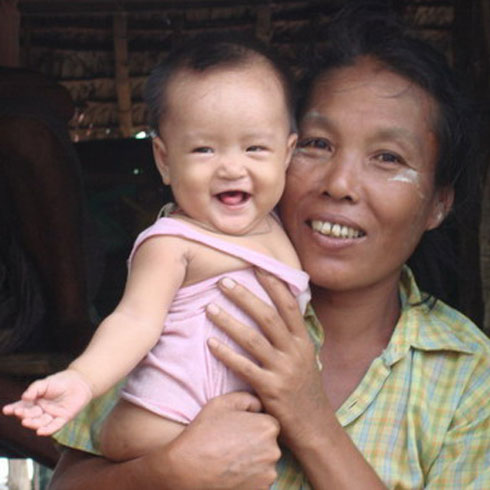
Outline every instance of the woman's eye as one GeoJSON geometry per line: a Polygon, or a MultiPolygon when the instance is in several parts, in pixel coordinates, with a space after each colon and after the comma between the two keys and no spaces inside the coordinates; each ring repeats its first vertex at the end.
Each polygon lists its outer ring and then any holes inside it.
{"type": "Polygon", "coordinates": [[[192,153],[212,153],[213,151],[213,149],[209,147],[197,147],[192,150],[192,153]]]}
{"type": "Polygon", "coordinates": [[[297,143],[297,148],[302,149],[310,149],[327,150],[331,150],[331,145],[329,141],[323,138],[304,138],[297,143]]]}
{"type": "Polygon", "coordinates": [[[382,152],[375,156],[375,158],[378,162],[382,163],[391,164],[403,164],[404,162],[403,158],[396,154],[391,152],[382,152]]]}

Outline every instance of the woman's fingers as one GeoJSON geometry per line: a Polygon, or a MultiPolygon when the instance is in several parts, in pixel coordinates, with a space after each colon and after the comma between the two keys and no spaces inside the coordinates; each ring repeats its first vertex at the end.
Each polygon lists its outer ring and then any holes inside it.
{"type": "MultiPolygon", "coordinates": [[[[280,349],[287,347],[287,339],[288,329],[275,308],[258,297],[243,286],[228,278],[219,282],[220,288],[225,296],[229,299],[255,321],[271,344],[280,349]]],[[[225,330],[224,324],[222,329],[225,330]]]]}
{"type": "Polygon", "coordinates": [[[288,329],[294,334],[307,339],[308,334],[304,324],[302,311],[301,312],[297,301],[285,283],[273,275],[261,269],[257,268],[255,271],[258,280],[273,302],[277,309],[281,318],[288,329]]]}
{"type": "Polygon", "coordinates": [[[259,366],[249,359],[238,353],[228,346],[220,342],[213,338],[207,339],[209,348],[215,357],[234,372],[247,383],[256,388],[258,382],[263,378],[264,371],[259,366]]]}
{"type": "MultiPolygon", "coordinates": [[[[214,304],[210,304],[207,309],[207,315],[211,320],[217,326],[255,359],[260,363],[264,363],[271,355],[271,345],[267,338],[255,329],[245,325],[238,321],[232,316],[225,311],[214,304]]],[[[256,365],[226,346],[220,343],[220,344],[227,353],[227,360],[234,353],[233,359],[229,359],[235,364],[238,362],[234,357],[240,357],[247,361],[251,364],[256,365]]]]}

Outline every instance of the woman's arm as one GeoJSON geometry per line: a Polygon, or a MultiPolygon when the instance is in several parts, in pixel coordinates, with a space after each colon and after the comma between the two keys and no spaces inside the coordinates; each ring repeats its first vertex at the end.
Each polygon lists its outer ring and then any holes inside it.
{"type": "Polygon", "coordinates": [[[281,426],[281,436],[298,459],[315,489],[379,489],[386,488],[339,423],[325,393],[320,371],[317,366],[315,350],[309,338],[296,302],[285,285],[276,278],[259,270],[256,275],[276,306],[277,311],[260,300],[242,286],[226,287],[227,280],[221,286],[225,295],[252,317],[261,328],[264,335],[239,323],[223,311],[216,312],[213,308],[208,308],[208,315],[216,324],[257,360],[257,364],[238,354],[223,344],[211,340],[210,347],[214,355],[237,373],[252,386],[261,400],[267,412],[276,418],[281,426]]]}
{"type": "Polygon", "coordinates": [[[144,456],[124,463],[113,463],[103,458],[67,448],[62,455],[51,480],[49,490],[111,490],[115,488],[119,490],[205,490],[267,490],[276,477],[275,465],[280,455],[277,440],[279,425],[273,417],[259,412],[261,408],[260,402],[249,393],[231,393],[211,400],[189,426],[171,443],[144,456]]]}

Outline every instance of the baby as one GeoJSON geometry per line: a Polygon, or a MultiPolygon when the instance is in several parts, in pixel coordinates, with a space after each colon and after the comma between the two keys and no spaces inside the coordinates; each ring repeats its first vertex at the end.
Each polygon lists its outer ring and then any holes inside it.
{"type": "Polygon", "coordinates": [[[129,273],[123,297],[113,313],[101,323],[86,350],[63,371],[31,384],[19,400],[4,407],[4,414],[17,416],[26,427],[36,430],[38,435],[50,435],[72,419],[92,398],[100,395],[129,374],[118,403],[104,423],[101,435],[101,450],[106,457],[118,461],[134,458],[175,438],[210,399],[226,392],[249,389],[240,379],[216,360],[207,348],[208,338],[215,337],[244,352],[206,318],[206,308],[213,303],[250,325],[254,324],[219,292],[218,281],[233,278],[271,303],[254,274],[255,266],[267,270],[286,282],[304,310],[308,298],[308,275],[302,271],[295,252],[273,211],[283,191],[286,171],[296,142],[293,119],[292,92],[288,75],[267,49],[257,43],[223,39],[199,39],[175,51],[151,73],[147,84],[146,97],[150,111],[150,124],[154,129],[153,150],[155,161],[164,183],[171,186],[175,200],[174,209],[139,235],[129,259],[129,273]]]}

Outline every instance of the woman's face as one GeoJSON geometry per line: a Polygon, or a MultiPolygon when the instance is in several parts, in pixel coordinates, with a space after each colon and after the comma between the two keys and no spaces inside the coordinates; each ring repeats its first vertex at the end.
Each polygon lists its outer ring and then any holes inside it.
{"type": "Polygon", "coordinates": [[[286,188],[281,204],[281,216],[306,271],[310,274],[313,284],[330,290],[349,291],[385,284],[394,285],[398,280],[401,267],[412,253],[424,232],[439,225],[452,203],[452,192],[436,190],[433,186],[438,146],[433,128],[437,113],[436,104],[426,92],[406,79],[381,67],[370,59],[364,59],[352,66],[334,70],[315,83],[306,112],[300,123],[298,146],[289,169],[286,188]]]}

